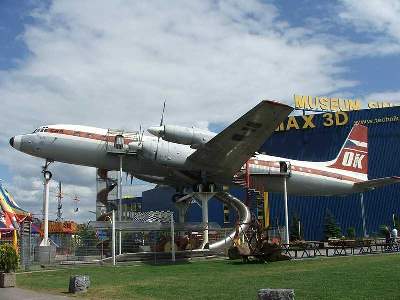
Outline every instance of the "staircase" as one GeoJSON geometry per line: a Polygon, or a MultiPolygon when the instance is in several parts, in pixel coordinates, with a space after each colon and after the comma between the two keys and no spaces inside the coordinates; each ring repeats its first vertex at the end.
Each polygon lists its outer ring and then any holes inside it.
{"type": "Polygon", "coordinates": [[[246,190],[246,199],[245,204],[250,208],[251,214],[257,218],[263,224],[264,216],[264,187],[263,182],[259,180],[259,176],[252,176],[249,171],[249,169],[246,165],[246,167],[241,169],[238,173],[234,175],[233,183],[238,185],[242,187],[246,190]]]}

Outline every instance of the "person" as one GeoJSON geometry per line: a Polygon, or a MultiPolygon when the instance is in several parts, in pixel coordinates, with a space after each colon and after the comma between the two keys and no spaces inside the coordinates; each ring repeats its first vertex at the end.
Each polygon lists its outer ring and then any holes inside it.
{"type": "Polygon", "coordinates": [[[396,242],[398,237],[398,232],[396,228],[394,227],[391,232],[391,236],[393,241],[396,242]]]}
{"type": "Polygon", "coordinates": [[[386,244],[389,244],[390,242],[391,234],[389,229],[386,225],[384,229],[385,235],[385,240],[386,244]]]}

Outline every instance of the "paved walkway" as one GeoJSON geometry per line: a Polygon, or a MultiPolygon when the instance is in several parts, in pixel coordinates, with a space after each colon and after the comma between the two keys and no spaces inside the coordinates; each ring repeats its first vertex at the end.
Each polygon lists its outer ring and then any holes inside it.
{"type": "Polygon", "coordinates": [[[0,288],[0,299],[3,300],[57,300],[63,300],[72,299],[70,298],[65,296],[61,296],[42,293],[35,292],[30,290],[26,290],[18,288],[0,288]]]}

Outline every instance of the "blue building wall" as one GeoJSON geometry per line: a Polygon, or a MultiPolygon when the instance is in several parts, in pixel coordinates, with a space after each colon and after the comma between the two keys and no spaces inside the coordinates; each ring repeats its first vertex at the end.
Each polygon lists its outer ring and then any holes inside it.
{"type": "MultiPolygon", "coordinates": [[[[150,190],[143,192],[142,199],[142,211],[159,210],[167,210],[174,211],[174,217],[175,221],[178,221],[178,212],[172,201],[172,196],[176,193],[173,188],[165,187],[161,187],[159,188],[150,190]]],[[[229,219],[230,223],[224,223],[224,219],[223,204],[215,198],[211,198],[208,205],[209,215],[209,222],[214,222],[220,224],[221,227],[233,227],[236,221],[236,215],[234,211],[230,209],[229,219]]],[[[198,204],[194,203],[187,209],[186,222],[201,222],[202,218],[202,209],[198,204]]],[[[230,193],[240,199],[245,199],[245,191],[240,188],[231,188],[230,193]]]]}
{"type": "MultiPolygon", "coordinates": [[[[393,108],[364,110],[335,115],[318,114],[311,118],[316,128],[298,129],[294,128],[274,133],[261,148],[260,151],[272,155],[301,160],[318,161],[325,161],[335,158],[355,121],[365,121],[368,128],[369,155],[368,166],[370,179],[382,177],[400,175],[400,107],[393,108]],[[330,126],[324,126],[324,122],[329,124],[331,115],[334,125],[330,126]],[[348,117],[348,121],[344,122],[346,116],[348,117]],[[336,126],[336,117],[339,122],[336,126]]],[[[304,238],[308,240],[318,240],[323,238],[323,222],[326,211],[330,209],[345,234],[348,227],[355,227],[358,236],[362,236],[362,225],[360,201],[360,194],[347,196],[333,197],[303,197],[289,196],[289,221],[294,214],[298,215],[303,225],[304,238]]],[[[364,193],[364,201],[367,233],[372,234],[378,231],[381,224],[391,225],[392,214],[400,215],[400,184],[364,193]]],[[[169,210],[174,209],[171,198],[174,193],[173,189],[163,188],[143,193],[143,210],[169,210]]],[[[283,198],[281,194],[270,193],[269,198],[271,225],[284,225],[283,198]]],[[[232,226],[235,222],[235,217],[232,211],[230,217],[230,224],[223,224],[223,204],[213,198],[209,205],[209,222],[217,222],[222,226],[232,226]]],[[[197,205],[192,205],[188,211],[187,220],[191,222],[201,221],[201,208],[197,205]]],[[[231,193],[244,201],[246,192],[238,188],[232,188],[231,193]]],[[[300,128],[304,125],[303,116],[297,116],[296,121],[300,128]]]]}
{"type": "MultiPolygon", "coordinates": [[[[324,116],[321,114],[314,116],[316,128],[310,129],[291,129],[287,131],[277,132],[264,144],[260,150],[269,154],[301,160],[322,161],[334,159],[348,134],[354,122],[362,120],[367,121],[364,125],[368,126],[368,140],[369,148],[368,161],[369,179],[400,175],[400,107],[384,109],[364,110],[348,113],[349,120],[345,125],[327,127],[323,125],[324,116]]],[[[289,219],[296,213],[300,218],[303,225],[305,239],[315,240],[323,238],[323,221],[327,208],[331,211],[340,225],[344,235],[348,227],[355,227],[358,235],[362,236],[362,224],[360,200],[360,194],[336,197],[300,197],[290,196],[288,201],[289,219]]],[[[400,185],[393,185],[364,193],[364,202],[366,217],[366,229],[368,234],[377,233],[381,224],[392,225],[392,214],[400,215],[400,185]]],[[[271,223],[284,224],[283,203],[283,195],[270,193],[270,205],[271,223]]],[[[302,117],[298,117],[300,126],[302,117]]]]}

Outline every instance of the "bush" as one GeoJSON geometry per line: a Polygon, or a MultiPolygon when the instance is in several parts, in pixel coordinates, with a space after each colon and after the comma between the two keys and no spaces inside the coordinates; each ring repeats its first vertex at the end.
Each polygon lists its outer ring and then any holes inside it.
{"type": "Polygon", "coordinates": [[[13,247],[13,246],[7,243],[6,243],[0,246],[0,272],[11,273],[9,272],[14,271],[17,269],[18,265],[18,255],[16,251],[13,247]]]}
{"type": "Polygon", "coordinates": [[[332,213],[328,210],[326,210],[324,224],[324,234],[325,240],[328,240],[330,238],[340,238],[342,234],[341,233],[341,229],[337,223],[336,222],[335,218],[332,213]]]}
{"type": "Polygon", "coordinates": [[[389,235],[390,233],[390,231],[387,225],[380,225],[379,229],[379,233],[380,237],[386,237],[388,233],[389,235]]]}
{"type": "Polygon", "coordinates": [[[351,239],[355,239],[356,235],[356,231],[354,227],[349,227],[347,230],[347,238],[351,239]]]}
{"type": "MultiPolygon", "coordinates": [[[[300,219],[297,214],[294,214],[292,218],[290,228],[289,226],[289,231],[290,241],[298,241],[302,240],[302,235],[301,237],[302,229],[303,228],[299,228],[299,225],[300,219]]],[[[301,224],[300,222],[300,227],[302,227],[301,224]]]]}

